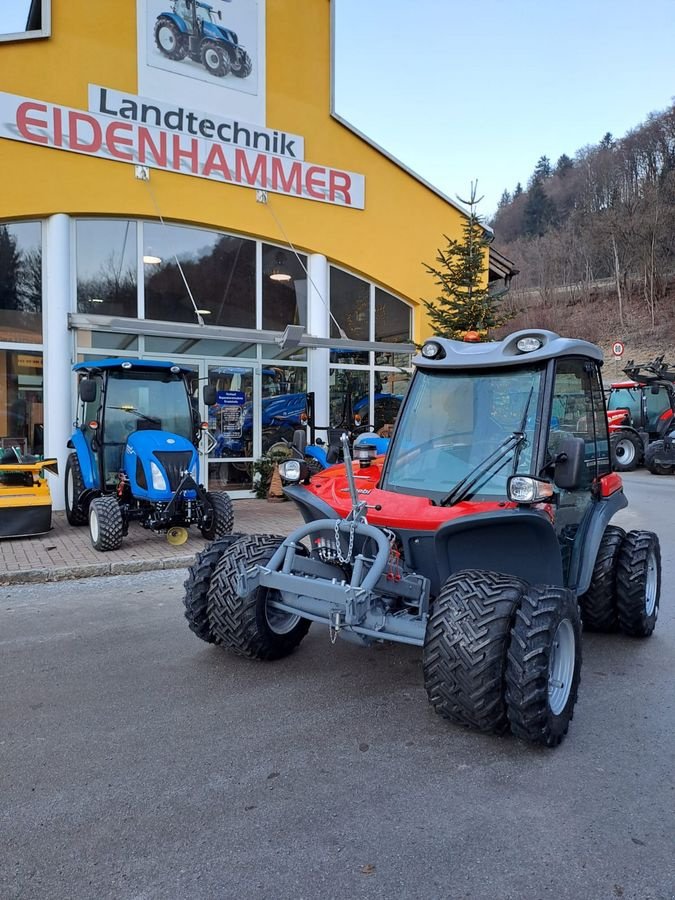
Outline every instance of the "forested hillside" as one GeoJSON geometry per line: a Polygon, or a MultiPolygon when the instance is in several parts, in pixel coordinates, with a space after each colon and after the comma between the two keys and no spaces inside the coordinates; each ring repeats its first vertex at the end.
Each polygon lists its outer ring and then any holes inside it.
{"type": "Polygon", "coordinates": [[[647,120],[620,139],[607,133],[598,145],[580,148],[573,157],[564,154],[554,164],[542,155],[525,189],[519,184],[511,191],[505,190],[492,223],[496,235],[495,244],[521,270],[505,303],[517,314],[507,327],[545,326],[565,334],[585,337],[606,346],[616,339],[625,340],[628,355],[640,357],[662,351],[675,363],[675,104],[665,111],[650,115],[647,120]]]}

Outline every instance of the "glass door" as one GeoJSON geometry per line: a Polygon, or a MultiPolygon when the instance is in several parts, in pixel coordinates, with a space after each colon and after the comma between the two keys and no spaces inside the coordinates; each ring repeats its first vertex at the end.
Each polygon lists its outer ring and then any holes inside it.
{"type": "Polygon", "coordinates": [[[240,360],[232,361],[220,360],[216,363],[203,362],[204,371],[200,379],[202,384],[207,384],[216,389],[216,405],[203,408],[203,421],[208,423],[208,432],[204,434],[201,444],[202,462],[202,472],[207,474],[205,481],[209,490],[252,491],[252,466],[254,459],[260,456],[259,417],[259,364],[242,365],[240,360]]]}

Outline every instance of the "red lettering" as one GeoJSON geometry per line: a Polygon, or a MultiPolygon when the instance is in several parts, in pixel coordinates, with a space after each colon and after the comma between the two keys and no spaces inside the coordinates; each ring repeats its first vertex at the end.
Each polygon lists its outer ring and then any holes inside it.
{"type": "Polygon", "coordinates": [[[30,127],[47,129],[48,125],[47,121],[31,117],[29,113],[34,111],[46,114],[48,110],[48,105],[32,101],[27,101],[20,104],[17,110],[17,127],[20,133],[26,140],[37,143],[44,144],[48,144],[48,136],[36,134],[29,130],[30,127]]]}
{"type": "Polygon", "coordinates": [[[105,139],[108,149],[111,155],[122,160],[133,161],[134,157],[133,153],[122,151],[119,146],[133,148],[134,143],[132,138],[118,134],[119,131],[128,134],[133,132],[134,127],[131,123],[121,122],[114,122],[107,126],[105,139]]]}
{"type": "Polygon", "coordinates": [[[330,202],[341,202],[336,198],[339,193],[342,197],[345,205],[351,205],[352,201],[349,191],[351,187],[351,178],[347,173],[333,170],[329,170],[329,198],[330,202]]]}
{"type": "Polygon", "coordinates": [[[102,143],[102,135],[101,128],[97,120],[85,113],[74,111],[69,111],[68,116],[68,126],[69,146],[71,150],[76,151],[90,153],[96,153],[100,151],[102,143]],[[86,126],[89,130],[89,135],[82,135],[80,131],[80,125],[86,126]]]}
{"type": "Polygon", "coordinates": [[[267,157],[263,154],[258,154],[252,172],[249,168],[246,152],[238,147],[235,151],[235,181],[239,183],[246,183],[252,186],[263,188],[267,187],[267,157]]]}
{"type": "Polygon", "coordinates": [[[172,134],[173,144],[173,151],[172,168],[177,171],[181,171],[182,167],[181,160],[184,159],[189,162],[189,168],[192,174],[197,174],[199,161],[198,156],[199,145],[197,140],[193,138],[189,142],[189,149],[181,148],[180,134],[172,134]]]}
{"type": "Polygon", "coordinates": [[[232,177],[230,171],[225,155],[222,148],[219,144],[214,144],[211,149],[205,163],[203,171],[203,176],[210,177],[213,172],[220,173],[224,180],[231,181],[232,177]]]}
{"type": "Polygon", "coordinates": [[[290,163],[274,155],[271,159],[272,169],[271,174],[272,190],[280,190],[285,193],[301,195],[301,184],[302,168],[300,162],[290,163]],[[286,177],[286,167],[289,170],[286,177]]]}
{"type": "Polygon", "coordinates": [[[146,127],[139,127],[138,132],[138,159],[140,164],[145,164],[147,161],[147,151],[149,150],[155,163],[162,168],[167,168],[168,164],[167,159],[167,132],[159,132],[159,148],[155,143],[151,133],[146,127]]]}
{"type": "Polygon", "coordinates": [[[325,176],[325,168],[317,166],[311,166],[306,170],[305,177],[305,184],[307,192],[310,196],[319,199],[325,199],[326,195],[326,188],[325,181],[320,180],[322,176],[325,176]]]}
{"type": "Polygon", "coordinates": [[[59,107],[54,107],[53,110],[54,136],[54,145],[60,148],[63,144],[63,125],[62,116],[63,110],[59,107]]]}

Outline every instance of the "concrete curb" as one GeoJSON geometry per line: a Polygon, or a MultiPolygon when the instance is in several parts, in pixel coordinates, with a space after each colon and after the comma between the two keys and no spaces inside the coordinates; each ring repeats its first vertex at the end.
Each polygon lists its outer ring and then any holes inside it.
{"type": "Polygon", "coordinates": [[[195,560],[196,554],[142,560],[118,561],[109,563],[91,564],[82,565],[77,567],[62,567],[31,569],[3,573],[0,577],[0,587],[16,584],[54,582],[68,580],[136,573],[140,572],[179,568],[187,568],[192,565],[195,560]]]}

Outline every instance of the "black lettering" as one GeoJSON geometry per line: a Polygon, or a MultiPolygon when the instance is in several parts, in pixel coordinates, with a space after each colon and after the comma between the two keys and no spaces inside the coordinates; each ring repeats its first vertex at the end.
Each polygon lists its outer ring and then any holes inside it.
{"type": "Polygon", "coordinates": [[[99,105],[99,110],[102,114],[106,114],[117,115],[117,111],[113,109],[109,109],[107,106],[107,88],[100,88],[99,105]]]}
{"type": "Polygon", "coordinates": [[[296,158],[296,156],[293,147],[295,143],[295,139],[287,140],[287,134],[282,134],[282,138],[281,155],[287,155],[296,158]]]}
{"type": "Polygon", "coordinates": [[[238,122],[234,122],[234,130],[232,139],[233,143],[237,144],[241,143],[239,139],[239,134],[245,134],[246,138],[244,142],[245,146],[250,146],[251,136],[249,131],[245,128],[241,128],[238,122]]]}
{"type": "Polygon", "coordinates": [[[254,132],[253,139],[253,145],[255,149],[260,149],[260,141],[262,140],[264,144],[263,148],[264,152],[269,152],[270,148],[270,142],[269,135],[264,132],[254,132]]]}
{"type": "Polygon", "coordinates": [[[118,115],[123,118],[129,120],[136,121],[138,114],[138,108],[136,103],[126,98],[124,98],[118,111],[118,115]]]}
{"type": "Polygon", "coordinates": [[[165,114],[164,119],[164,124],[168,129],[182,131],[185,129],[183,127],[184,111],[182,107],[177,110],[173,110],[165,114]]]}
{"type": "Polygon", "coordinates": [[[272,146],[272,152],[275,154],[279,153],[278,152],[278,138],[279,136],[277,131],[273,131],[272,146]]]}
{"type": "Polygon", "coordinates": [[[199,121],[199,132],[203,137],[207,138],[211,138],[213,135],[215,127],[214,122],[208,119],[204,119],[199,121]]]}
{"type": "Polygon", "coordinates": [[[161,113],[158,107],[145,104],[141,105],[140,119],[144,124],[148,124],[148,117],[151,112],[154,116],[154,122],[152,124],[159,127],[161,124],[161,113]]]}
{"type": "Polygon", "coordinates": [[[195,126],[195,122],[197,121],[197,117],[194,113],[190,112],[187,115],[187,128],[189,133],[193,134],[197,134],[197,130],[195,126]]]}

